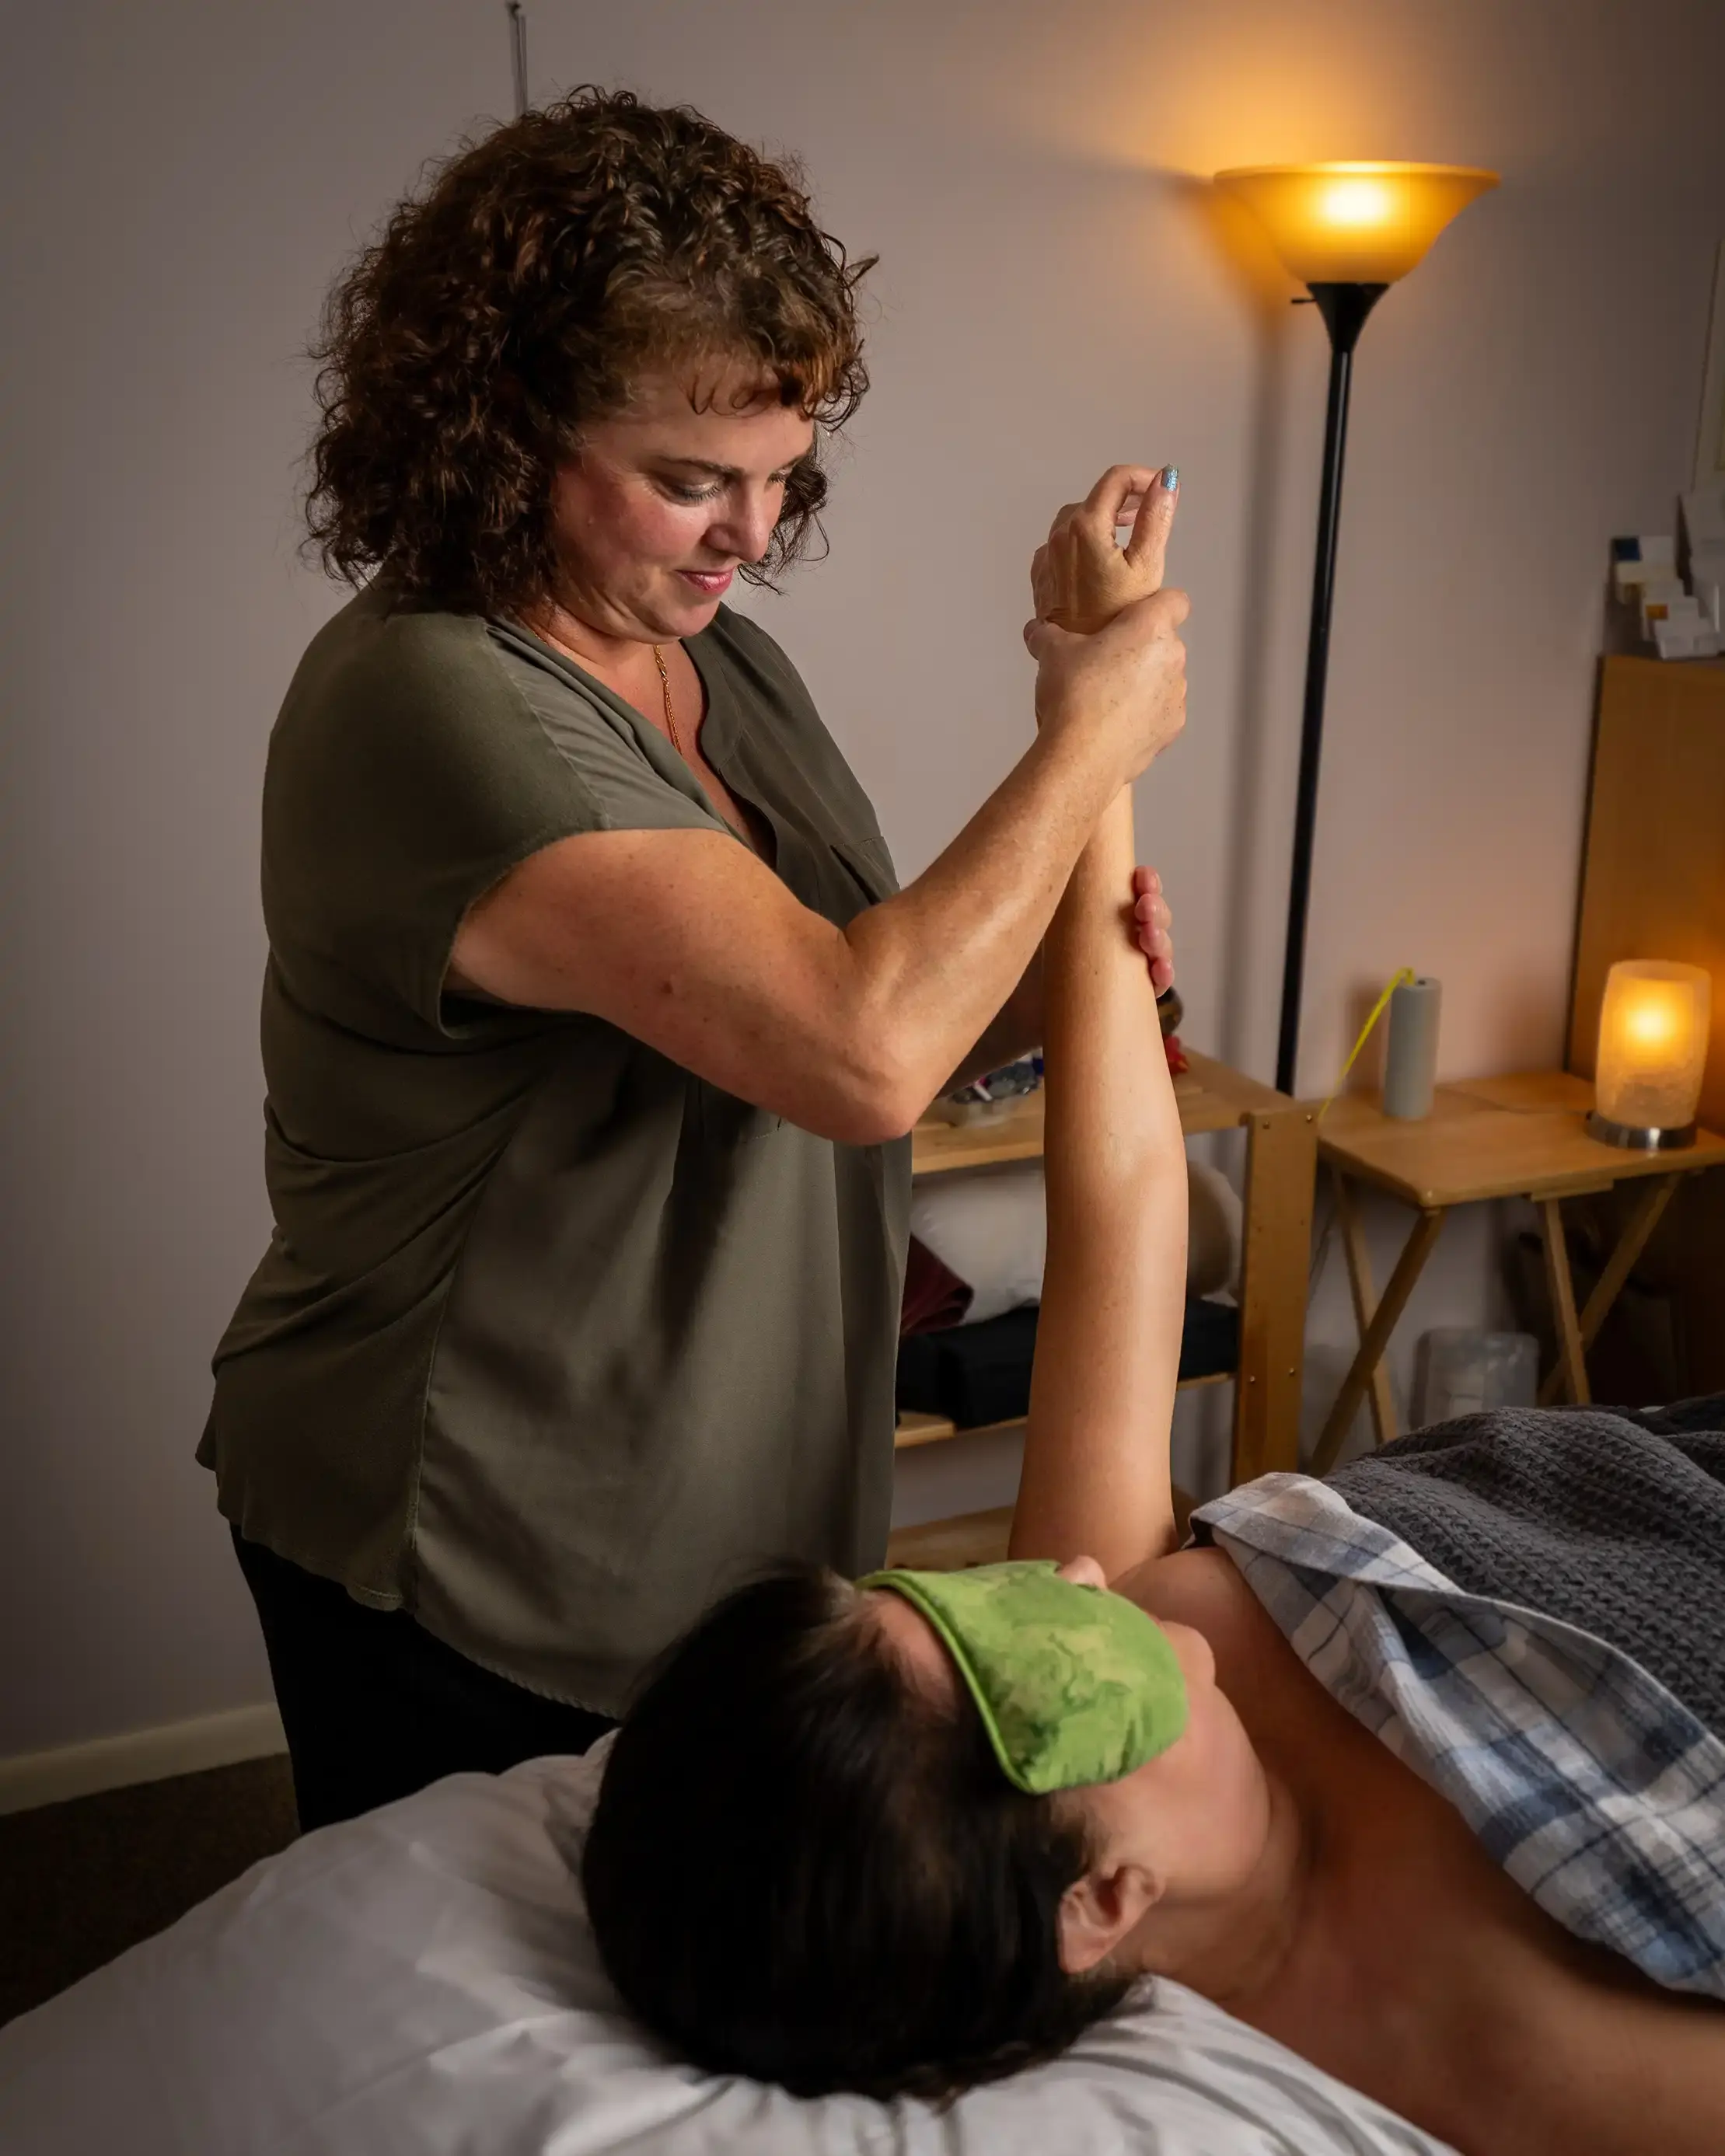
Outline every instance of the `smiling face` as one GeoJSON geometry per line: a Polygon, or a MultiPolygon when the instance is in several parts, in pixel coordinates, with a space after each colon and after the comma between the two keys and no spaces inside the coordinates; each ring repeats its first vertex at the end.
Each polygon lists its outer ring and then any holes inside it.
{"type": "Polygon", "coordinates": [[[763,558],[782,512],[786,480],[814,443],[814,422],[754,366],[723,362],[650,375],[637,383],[627,410],[586,427],[578,455],[557,472],[552,495],[553,536],[560,570],[558,609],[598,638],[640,643],[668,641],[693,635],[710,624],[738,566],[763,558]]]}

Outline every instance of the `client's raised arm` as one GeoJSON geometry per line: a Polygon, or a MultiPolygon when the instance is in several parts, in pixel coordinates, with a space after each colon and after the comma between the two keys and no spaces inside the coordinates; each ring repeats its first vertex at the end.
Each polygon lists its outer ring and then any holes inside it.
{"type": "MultiPolygon", "coordinates": [[[[1134,840],[1129,789],[1107,809],[1073,872],[1045,941],[1048,1251],[1022,1476],[1010,1546],[1014,1557],[1095,1558],[1110,1578],[1175,1547],[1168,1445],[1184,1306],[1187,1186],[1183,1144],[1152,988],[1131,935],[1134,840]]],[[[1138,493],[1131,538],[1119,546],[1122,482],[1144,476],[1121,468],[1059,516],[1031,570],[1036,617],[1024,634],[1039,664],[1039,702],[1063,677],[1088,673],[1116,643],[1177,629],[1188,610],[1184,594],[1162,587],[1178,475],[1169,466],[1138,493]]]]}
{"type": "Polygon", "coordinates": [[[1185,1301],[1187,1174],[1183,1139],[1151,984],[1129,932],[1134,849],[1131,793],[1124,791],[1107,811],[1076,869],[1047,937],[1045,958],[1047,1256],[1022,1476],[1010,1546],[1013,1557],[1096,1558],[1109,1579],[1176,1545],[1168,1451],[1185,1301]]]}

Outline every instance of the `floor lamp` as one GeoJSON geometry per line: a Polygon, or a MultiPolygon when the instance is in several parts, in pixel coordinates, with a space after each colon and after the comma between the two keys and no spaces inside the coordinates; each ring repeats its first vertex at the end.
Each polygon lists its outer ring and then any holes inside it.
{"type": "Polygon", "coordinates": [[[1294,1090],[1338,526],[1353,351],[1367,317],[1388,286],[1416,266],[1447,224],[1478,195],[1497,184],[1498,175],[1476,168],[1409,163],[1334,163],[1233,169],[1215,174],[1215,184],[1255,215],[1287,270],[1307,286],[1328,331],[1332,352],[1307,667],[1276,1083],[1284,1094],[1294,1090]]]}

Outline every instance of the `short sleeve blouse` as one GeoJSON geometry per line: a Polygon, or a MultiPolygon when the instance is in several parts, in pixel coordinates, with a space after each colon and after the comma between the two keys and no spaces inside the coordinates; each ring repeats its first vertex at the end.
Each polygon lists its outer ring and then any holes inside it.
{"type": "MultiPolygon", "coordinates": [[[[665,739],[611,691],[517,624],[403,606],[376,588],[353,601],[312,643],[272,734],[264,809],[265,1164],[275,1232],[217,1352],[215,1396],[199,1455],[241,1532],[377,1607],[402,1607],[467,1656],[548,1696],[615,1713],[641,1666],[729,1586],[791,1556],[859,1571],[880,1562],[891,1503],[893,1365],[908,1197],[908,1146],[839,1147],[721,1091],[598,1018],[513,1009],[444,989],[450,948],[467,908],[516,863],[564,836],[605,829],[729,829],[665,739]]],[[[777,871],[798,899],[840,926],[896,887],[873,811],[778,645],[755,624],[726,609],[688,648],[707,693],[701,747],[727,786],[772,824],[777,871]]]]}

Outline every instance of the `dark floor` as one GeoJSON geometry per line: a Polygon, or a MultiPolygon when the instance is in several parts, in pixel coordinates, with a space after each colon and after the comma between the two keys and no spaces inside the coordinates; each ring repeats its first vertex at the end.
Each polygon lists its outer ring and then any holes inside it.
{"type": "Polygon", "coordinates": [[[127,1788],[0,1818],[0,2023],[26,2011],[139,1941],[163,1928],[259,1859],[285,1848],[297,1831],[288,1762],[283,1755],[127,1788]]]}

